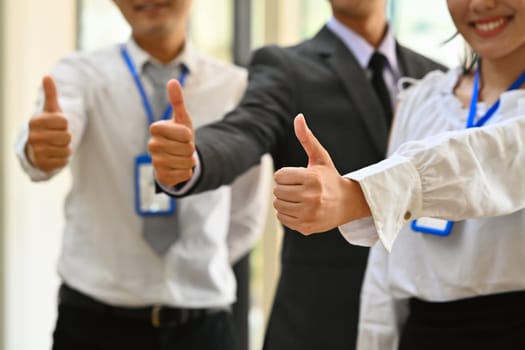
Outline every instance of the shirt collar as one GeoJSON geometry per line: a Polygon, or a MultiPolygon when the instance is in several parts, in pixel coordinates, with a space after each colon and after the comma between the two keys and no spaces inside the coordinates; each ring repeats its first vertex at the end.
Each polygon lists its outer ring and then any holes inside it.
{"type": "MultiPolygon", "coordinates": [[[[134,63],[138,70],[142,71],[146,63],[150,62],[154,64],[160,64],[156,59],[152,57],[138,45],[132,37],[125,44],[128,51],[134,63]]],[[[177,66],[180,64],[184,64],[189,72],[194,72],[196,68],[197,62],[197,57],[196,52],[193,46],[190,42],[186,41],[186,42],[182,51],[174,60],[169,63],[164,65],[170,65],[177,66]]]]}
{"type": "MultiPolygon", "coordinates": [[[[327,26],[347,47],[353,54],[362,68],[367,68],[368,64],[375,49],[363,38],[358,34],[343,24],[334,17],[333,17],[328,21],[327,26]]],[[[389,64],[389,67],[396,76],[399,75],[399,71],[396,50],[396,42],[391,27],[388,26],[387,32],[377,51],[381,53],[386,57],[389,64]]]]}

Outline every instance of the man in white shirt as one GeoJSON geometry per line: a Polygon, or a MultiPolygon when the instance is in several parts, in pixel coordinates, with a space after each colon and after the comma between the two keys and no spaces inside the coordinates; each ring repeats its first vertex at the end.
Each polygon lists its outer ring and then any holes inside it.
{"type": "Polygon", "coordinates": [[[132,38],[124,45],[116,45],[91,53],[73,53],[60,61],[43,81],[44,93],[37,111],[22,132],[17,144],[17,155],[24,169],[34,182],[47,180],[69,164],[74,182],[65,205],[66,223],[62,250],[58,270],[63,283],[59,292],[59,314],[54,336],[54,349],[235,349],[230,307],[235,300],[236,286],[231,264],[247,252],[264,223],[268,182],[261,167],[254,167],[231,185],[173,202],[166,196],[155,195],[150,161],[146,145],[149,124],[161,117],[172,118],[172,103],[168,103],[165,86],[168,78],[177,78],[183,86],[187,107],[194,116],[195,125],[202,125],[218,119],[238,102],[246,87],[246,71],[197,53],[185,37],[191,0],[148,2],[114,0],[132,29],[132,38]]]}

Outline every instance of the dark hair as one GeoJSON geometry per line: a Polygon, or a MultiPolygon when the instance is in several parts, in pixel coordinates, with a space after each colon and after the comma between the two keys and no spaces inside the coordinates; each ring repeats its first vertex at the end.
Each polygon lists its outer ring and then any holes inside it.
{"type": "Polygon", "coordinates": [[[462,69],[464,74],[470,73],[474,71],[478,66],[480,62],[480,58],[478,54],[467,44],[465,44],[464,52],[464,56],[462,64],[462,69]]]}
{"type": "MultiPolygon", "coordinates": [[[[478,67],[480,60],[479,55],[465,42],[464,49],[464,56],[462,60],[462,68],[463,74],[471,73],[478,67]]],[[[457,36],[459,35],[459,32],[456,32],[449,38],[442,43],[445,44],[451,41],[457,36]]]]}

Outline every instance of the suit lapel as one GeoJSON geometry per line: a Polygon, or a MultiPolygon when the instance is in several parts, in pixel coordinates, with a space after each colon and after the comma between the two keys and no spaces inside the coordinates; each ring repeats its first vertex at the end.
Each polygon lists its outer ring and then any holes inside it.
{"type": "Polygon", "coordinates": [[[313,46],[326,61],[327,65],[332,68],[335,74],[340,80],[346,92],[353,104],[357,107],[359,116],[363,121],[377,149],[384,155],[386,151],[388,132],[387,124],[380,106],[380,102],[364,72],[355,58],[343,43],[328,29],[325,27],[310,41],[313,46]]]}

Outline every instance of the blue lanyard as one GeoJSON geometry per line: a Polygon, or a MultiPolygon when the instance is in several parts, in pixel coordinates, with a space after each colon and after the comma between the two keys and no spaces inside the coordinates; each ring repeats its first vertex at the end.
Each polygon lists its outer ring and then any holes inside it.
{"type": "MultiPolygon", "coordinates": [[[[478,68],[475,74],[472,94],[466,128],[477,127],[481,127],[492,117],[499,107],[500,103],[500,99],[498,99],[478,121],[475,121],[477,113],[477,104],[479,93],[479,85],[480,73],[478,68]]],[[[424,222],[420,223],[418,218],[417,220],[412,220],[411,227],[413,231],[442,236],[448,236],[452,230],[454,222],[450,221],[435,219],[441,221],[441,225],[437,227],[427,226],[424,222]]],[[[525,81],[525,72],[523,72],[506,91],[518,89],[525,81]]]]}
{"type": "MultiPolygon", "coordinates": [[[[470,105],[469,113],[466,128],[477,127],[483,126],[488,120],[492,117],[499,107],[500,103],[500,99],[497,100],[477,122],[475,120],[477,113],[477,104],[479,93],[479,79],[480,73],[479,68],[475,73],[473,90],[470,105]]],[[[514,90],[520,87],[525,81],[525,72],[523,72],[511,85],[507,90],[508,91],[514,90]]]]}
{"type": "MultiPolygon", "coordinates": [[[[139,75],[131,58],[125,46],[125,44],[121,44],[121,53],[134,80],[138,90],[141,96],[142,101],[149,123],[152,124],[155,120],[155,119],[151,104],[147,96],[139,75]]],[[[188,74],[188,70],[185,65],[181,65],[181,72],[178,81],[183,87],[188,74]]],[[[169,119],[172,114],[172,106],[168,103],[165,111],[163,114],[161,120],[169,119]]]]}

